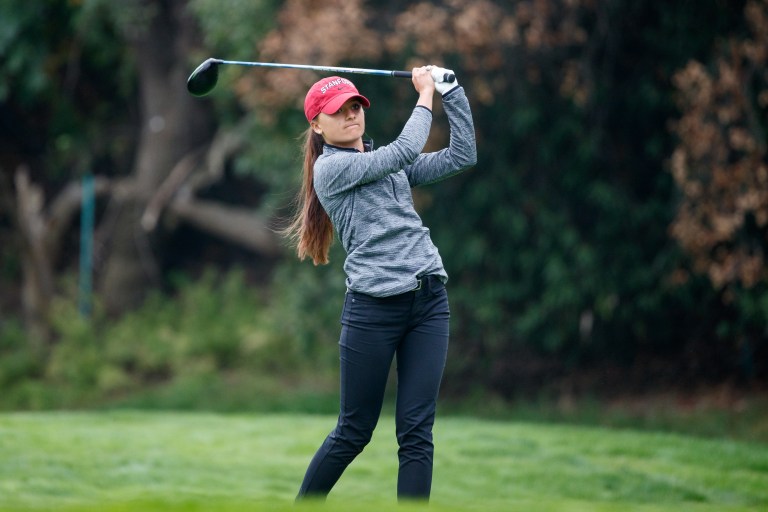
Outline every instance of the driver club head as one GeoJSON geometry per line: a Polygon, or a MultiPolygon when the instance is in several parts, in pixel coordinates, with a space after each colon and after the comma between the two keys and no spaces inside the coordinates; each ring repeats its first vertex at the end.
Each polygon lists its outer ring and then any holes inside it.
{"type": "Polygon", "coordinates": [[[217,59],[209,58],[197,67],[188,78],[187,83],[187,88],[190,94],[198,97],[207,95],[216,86],[218,79],[218,68],[220,63],[217,59]]]}

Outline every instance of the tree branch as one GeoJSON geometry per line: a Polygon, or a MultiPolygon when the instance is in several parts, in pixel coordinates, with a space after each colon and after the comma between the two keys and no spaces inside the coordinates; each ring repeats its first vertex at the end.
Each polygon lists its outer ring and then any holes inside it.
{"type": "Polygon", "coordinates": [[[191,151],[178,162],[150,200],[142,216],[141,223],[144,230],[151,231],[155,229],[162,213],[166,209],[181,219],[204,231],[266,256],[277,256],[283,252],[277,237],[269,228],[267,219],[246,208],[226,205],[218,202],[196,199],[195,193],[222,178],[227,160],[243,146],[244,142],[241,130],[220,131],[214,139],[205,155],[205,165],[200,167],[198,163],[202,155],[200,150],[191,151]]]}
{"type": "Polygon", "coordinates": [[[149,201],[141,218],[141,225],[144,230],[149,232],[154,230],[163,211],[182,186],[194,169],[202,153],[199,149],[189,153],[178,162],[169,174],[168,178],[164,181],[149,201]]]}
{"type": "Polygon", "coordinates": [[[250,209],[228,206],[212,201],[180,198],[169,204],[169,210],[183,220],[207,232],[266,256],[279,256],[283,251],[277,237],[268,225],[268,221],[262,216],[255,213],[250,209]]]}
{"type": "Polygon", "coordinates": [[[185,155],[175,166],[150,200],[142,216],[141,223],[144,230],[151,231],[155,229],[163,210],[173,201],[175,196],[182,192],[187,196],[194,196],[197,191],[221,179],[228,158],[239,150],[244,145],[244,139],[239,128],[229,131],[220,131],[214,139],[205,155],[206,163],[201,172],[194,172],[198,167],[198,163],[203,154],[201,150],[194,150],[185,155]]]}

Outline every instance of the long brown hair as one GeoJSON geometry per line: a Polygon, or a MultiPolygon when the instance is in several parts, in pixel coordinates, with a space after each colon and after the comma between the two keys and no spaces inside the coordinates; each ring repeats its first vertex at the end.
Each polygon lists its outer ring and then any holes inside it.
{"type": "Polygon", "coordinates": [[[329,251],[333,238],[333,228],[330,218],[322,206],[317,196],[313,185],[314,169],[315,162],[322,151],[324,141],[321,135],[316,134],[311,127],[307,129],[303,146],[304,159],[303,164],[302,186],[296,198],[296,213],[291,223],[284,232],[296,246],[299,259],[303,260],[309,256],[315,265],[327,264],[329,251]]]}

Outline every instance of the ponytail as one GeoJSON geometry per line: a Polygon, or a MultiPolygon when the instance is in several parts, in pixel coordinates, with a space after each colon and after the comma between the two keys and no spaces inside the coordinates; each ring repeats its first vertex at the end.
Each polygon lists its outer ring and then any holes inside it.
{"type": "Polygon", "coordinates": [[[333,228],[330,218],[323,208],[314,190],[313,182],[315,162],[322,151],[324,141],[321,135],[314,132],[310,127],[307,131],[303,148],[304,155],[302,185],[296,199],[296,212],[292,222],[284,233],[296,244],[297,254],[300,260],[310,257],[315,265],[328,263],[328,254],[333,238],[333,228]]]}

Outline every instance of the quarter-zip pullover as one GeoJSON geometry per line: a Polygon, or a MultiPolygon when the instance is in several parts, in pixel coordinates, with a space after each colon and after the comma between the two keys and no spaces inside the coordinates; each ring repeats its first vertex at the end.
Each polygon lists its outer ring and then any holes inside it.
{"type": "Polygon", "coordinates": [[[320,201],[330,218],[347,256],[344,264],[347,288],[353,291],[379,297],[393,296],[414,289],[422,276],[435,275],[446,283],[448,277],[438,250],[431,240],[429,230],[414,209],[411,187],[433,183],[463,171],[476,163],[476,147],[474,130],[469,103],[462,87],[457,87],[443,97],[443,107],[449,121],[450,131],[449,147],[433,153],[421,153],[428,139],[433,113],[425,107],[416,106],[397,140],[388,145],[362,153],[357,150],[325,145],[314,166],[314,187],[320,201]]]}

